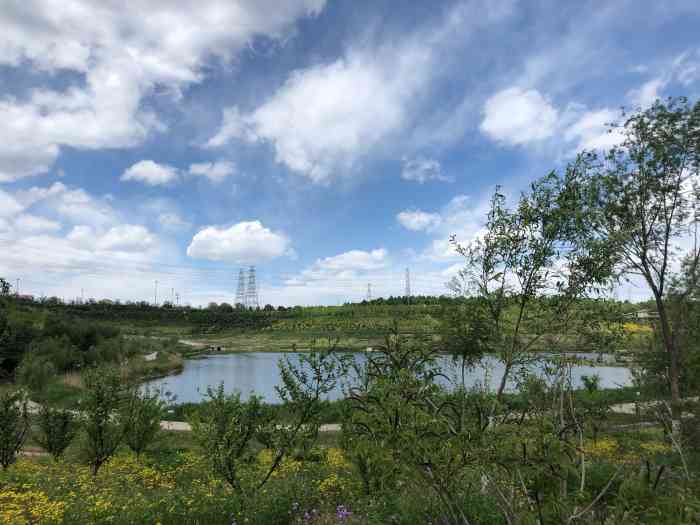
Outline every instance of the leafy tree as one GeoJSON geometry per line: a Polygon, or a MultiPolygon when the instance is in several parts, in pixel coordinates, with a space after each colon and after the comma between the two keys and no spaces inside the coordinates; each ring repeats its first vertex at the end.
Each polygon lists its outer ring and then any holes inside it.
{"type": "Polygon", "coordinates": [[[83,452],[88,463],[91,467],[93,476],[97,476],[100,467],[111,458],[122,441],[128,424],[123,420],[124,412],[119,413],[125,401],[125,388],[122,383],[118,371],[110,366],[101,368],[92,368],[86,371],[83,376],[85,387],[85,393],[80,402],[81,424],[83,431],[83,452]]]}
{"type": "Polygon", "coordinates": [[[72,441],[76,434],[78,429],[77,416],[72,412],[68,410],[58,409],[42,406],[38,415],[38,425],[39,431],[35,438],[40,446],[50,453],[55,460],[60,459],[65,451],[72,441]]]}
{"type": "MultiPolygon", "coordinates": [[[[591,152],[582,156],[577,167],[575,180],[580,196],[579,213],[591,237],[607,240],[617,253],[617,268],[622,276],[641,276],[651,292],[658,314],[662,345],[667,357],[668,383],[673,409],[674,427],[680,426],[681,374],[683,348],[669,311],[667,296],[682,243],[697,224],[700,193],[697,183],[700,178],[700,101],[692,105],[684,98],[670,98],[666,102],[658,101],[649,109],[626,115],[624,123],[613,130],[621,136],[621,144],[601,156],[591,152]]],[[[697,266],[700,255],[700,247],[696,244],[688,255],[689,265],[697,266]]]]}
{"type": "Polygon", "coordinates": [[[243,494],[247,492],[247,487],[243,485],[242,472],[245,466],[253,461],[256,452],[252,445],[256,435],[273,424],[271,414],[266,410],[257,396],[253,396],[246,402],[241,401],[239,393],[225,394],[223,383],[215,389],[209,387],[203,404],[193,415],[190,420],[194,437],[206,455],[215,474],[221,477],[233,488],[243,494]]]}
{"type": "Polygon", "coordinates": [[[167,402],[161,398],[160,392],[146,388],[142,389],[136,387],[132,390],[123,406],[121,418],[126,424],[124,441],[138,457],[157,439],[161,431],[160,424],[166,410],[167,402]]]}
{"type": "MultiPolygon", "coordinates": [[[[572,328],[576,303],[589,292],[603,287],[610,278],[612,259],[602,242],[585,237],[582,223],[576,219],[576,194],[571,193],[568,170],[562,178],[553,172],[532,184],[529,192],[521,194],[515,209],[508,209],[505,195],[497,189],[492,199],[484,234],[465,246],[452,239],[457,251],[465,257],[466,263],[458,278],[451,281],[451,288],[459,295],[477,297],[484,307],[473,310],[473,326],[484,326],[481,317],[485,314],[491,334],[489,343],[504,364],[504,371],[497,390],[497,398],[501,401],[507,383],[516,369],[530,361],[530,352],[545,340],[545,336],[560,338],[572,328]]],[[[553,345],[551,337],[546,342],[553,345]]]]}
{"type": "Polygon", "coordinates": [[[4,278],[0,278],[0,296],[5,296],[9,295],[12,287],[8,281],[4,278]]]}
{"type": "Polygon", "coordinates": [[[30,425],[26,396],[20,391],[6,391],[0,393],[0,463],[4,471],[14,462],[26,439],[29,431],[30,425]]]}

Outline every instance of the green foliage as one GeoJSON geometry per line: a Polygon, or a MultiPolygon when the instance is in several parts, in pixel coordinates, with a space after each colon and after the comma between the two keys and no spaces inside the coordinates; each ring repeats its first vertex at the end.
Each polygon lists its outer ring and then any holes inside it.
{"type": "Polygon", "coordinates": [[[257,396],[253,396],[246,402],[242,402],[238,392],[226,395],[222,383],[216,389],[208,388],[206,402],[190,419],[193,436],[204,452],[215,474],[225,481],[237,491],[245,492],[249,487],[244,485],[243,472],[245,465],[250,464],[255,457],[254,438],[263,432],[270,432],[274,423],[257,396]]]}
{"type": "Polygon", "coordinates": [[[62,409],[58,409],[42,406],[38,415],[38,427],[39,431],[35,438],[39,445],[43,448],[56,460],[61,458],[75,436],[78,430],[77,416],[71,411],[62,409]]]}
{"type": "Polygon", "coordinates": [[[56,370],[52,362],[46,358],[37,355],[29,351],[22,360],[15,373],[17,382],[22,385],[26,386],[31,392],[40,392],[56,374],[56,370]]]}
{"type": "Polygon", "coordinates": [[[125,402],[126,388],[122,383],[119,373],[116,369],[103,367],[87,369],[83,376],[85,388],[85,393],[79,404],[81,426],[83,430],[82,452],[86,461],[90,466],[94,477],[96,476],[101,466],[110,459],[123,439],[125,430],[130,425],[124,419],[126,415],[121,409],[125,402]]]}
{"type": "Polygon", "coordinates": [[[0,391],[0,465],[5,469],[15,462],[17,454],[21,449],[27,437],[30,425],[27,404],[27,400],[23,392],[19,391],[7,390],[9,391],[0,391]]]}
{"type": "Polygon", "coordinates": [[[121,420],[125,423],[124,441],[138,457],[155,442],[161,431],[160,424],[167,408],[167,402],[161,398],[160,392],[155,390],[133,388],[122,408],[121,420]]]}

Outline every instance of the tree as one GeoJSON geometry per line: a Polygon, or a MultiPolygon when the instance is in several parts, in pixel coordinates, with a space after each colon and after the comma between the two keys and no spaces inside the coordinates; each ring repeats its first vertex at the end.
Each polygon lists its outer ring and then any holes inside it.
{"type": "Polygon", "coordinates": [[[160,424],[168,403],[160,397],[160,392],[146,388],[142,389],[135,387],[129,394],[127,401],[123,404],[121,420],[125,422],[125,435],[124,440],[131,450],[139,456],[155,441],[161,430],[160,424]]]}
{"type": "Polygon", "coordinates": [[[514,210],[507,207],[506,197],[498,187],[492,198],[484,233],[466,246],[459,244],[454,236],[451,240],[456,249],[466,260],[465,267],[449,285],[457,295],[474,296],[481,308],[472,308],[473,326],[488,328],[491,333],[489,344],[498,354],[504,365],[504,371],[497,389],[497,399],[501,400],[507,384],[516,368],[531,360],[530,352],[548,336],[561,339],[574,323],[573,312],[577,301],[588,293],[605,286],[609,279],[612,260],[604,244],[597,240],[585,237],[582,222],[576,219],[576,193],[571,191],[570,167],[562,177],[553,172],[533,183],[528,192],[522,193],[514,210]]]}
{"type": "Polygon", "coordinates": [[[241,401],[239,393],[225,394],[223,383],[215,389],[208,387],[205,401],[193,415],[190,421],[194,438],[205,453],[215,474],[225,480],[231,487],[245,496],[248,487],[244,486],[241,477],[245,465],[253,461],[256,453],[251,445],[257,434],[267,427],[273,424],[270,413],[265,409],[257,396],[253,396],[246,402],[241,401]]]}
{"type": "MultiPolygon", "coordinates": [[[[667,358],[668,379],[675,429],[680,426],[681,376],[680,367],[683,351],[670,315],[666,296],[684,242],[698,223],[698,210],[700,170],[700,101],[693,106],[684,98],[671,98],[664,102],[658,101],[649,109],[631,114],[617,130],[622,138],[622,143],[601,156],[589,152],[581,156],[576,176],[582,200],[579,209],[591,237],[607,240],[617,253],[617,268],[621,276],[640,276],[651,291],[658,314],[662,345],[667,358]]],[[[687,255],[690,265],[697,265],[700,258],[700,247],[696,244],[687,255]]]]}
{"type": "Polygon", "coordinates": [[[12,287],[8,281],[4,278],[0,278],[0,296],[5,296],[9,295],[12,287]]]}
{"type": "Polygon", "coordinates": [[[65,451],[72,441],[78,429],[77,418],[72,412],[68,410],[58,409],[42,406],[39,412],[38,419],[38,423],[39,431],[36,437],[37,441],[41,447],[51,454],[55,461],[60,459],[65,451]]]}
{"type": "Polygon", "coordinates": [[[0,393],[0,464],[5,471],[9,466],[15,462],[17,454],[21,449],[27,437],[29,431],[30,425],[26,396],[21,391],[6,391],[0,393]]]}
{"type": "Polygon", "coordinates": [[[92,474],[96,477],[101,466],[110,459],[122,441],[128,424],[120,416],[120,409],[123,405],[125,398],[125,389],[121,382],[118,371],[112,368],[94,368],[87,370],[83,376],[85,387],[85,394],[80,403],[81,419],[84,434],[83,449],[87,462],[91,466],[92,474]]]}

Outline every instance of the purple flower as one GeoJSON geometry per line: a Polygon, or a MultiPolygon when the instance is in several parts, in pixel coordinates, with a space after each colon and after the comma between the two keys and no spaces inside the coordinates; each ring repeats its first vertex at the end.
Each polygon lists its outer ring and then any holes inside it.
{"type": "Polygon", "coordinates": [[[336,517],[340,519],[340,520],[344,520],[348,518],[352,515],[352,512],[347,509],[344,505],[338,505],[336,509],[336,517]]]}

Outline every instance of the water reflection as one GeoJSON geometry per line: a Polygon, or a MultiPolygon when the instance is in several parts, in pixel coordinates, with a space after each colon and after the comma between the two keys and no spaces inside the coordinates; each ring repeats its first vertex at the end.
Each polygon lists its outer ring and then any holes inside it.
{"type": "MultiPolygon", "coordinates": [[[[297,360],[299,354],[287,353],[267,353],[251,352],[209,356],[203,359],[187,360],[182,373],[175,376],[170,376],[152,381],[149,386],[168,391],[177,396],[177,402],[200,402],[209,386],[215,387],[223,381],[226,392],[238,390],[245,399],[252,393],[262,396],[266,401],[274,403],[280,401],[274,387],[280,383],[278,364],[279,359],[285,356],[293,361],[297,360]]],[[[591,376],[597,374],[600,378],[600,388],[615,388],[631,385],[632,380],[631,371],[623,367],[576,365],[572,371],[572,378],[575,386],[582,386],[581,377],[585,375],[591,376]]],[[[503,371],[503,365],[497,360],[491,357],[487,357],[482,360],[481,366],[469,371],[465,381],[468,387],[487,384],[492,389],[496,388],[503,371]]],[[[459,377],[459,372],[449,356],[440,357],[441,366],[448,377],[459,377]]],[[[337,388],[328,398],[336,399],[342,395],[341,389],[337,388]]],[[[543,363],[531,364],[531,368],[542,373],[543,363]]],[[[363,359],[363,354],[357,354],[357,359],[363,359]]],[[[508,388],[514,388],[512,382],[508,388]]]]}

